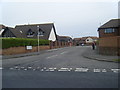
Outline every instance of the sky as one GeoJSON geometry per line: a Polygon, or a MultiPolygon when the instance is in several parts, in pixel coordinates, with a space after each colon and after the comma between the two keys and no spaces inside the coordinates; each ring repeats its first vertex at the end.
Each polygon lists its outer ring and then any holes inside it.
{"type": "Polygon", "coordinates": [[[53,22],[55,26],[57,34],[60,35],[70,36],[73,38],[75,38],[87,36],[98,36],[98,32],[97,31],[98,27],[99,27],[108,21],[112,19],[114,19],[118,18],[118,2],[119,0],[96,0],[73,0],[31,0],[1,0],[0,7],[0,24],[3,24],[7,26],[14,27],[16,26],[14,25],[32,24],[36,24],[43,23],[53,22]]]}

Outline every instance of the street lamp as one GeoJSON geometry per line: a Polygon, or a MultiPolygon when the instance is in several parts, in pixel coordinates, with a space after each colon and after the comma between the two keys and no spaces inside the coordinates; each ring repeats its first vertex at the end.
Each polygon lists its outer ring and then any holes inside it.
{"type": "Polygon", "coordinates": [[[37,34],[38,40],[38,53],[39,51],[39,25],[37,25],[38,35],[37,34]]]}

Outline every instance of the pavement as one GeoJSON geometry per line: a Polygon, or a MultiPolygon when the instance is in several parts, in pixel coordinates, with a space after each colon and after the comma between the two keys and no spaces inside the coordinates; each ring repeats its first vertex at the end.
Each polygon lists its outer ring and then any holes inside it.
{"type": "Polygon", "coordinates": [[[115,62],[117,63],[119,62],[115,60],[120,59],[120,57],[119,56],[115,56],[103,55],[99,54],[97,50],[92,50],[92,46],[91,48],[89,48],[83,52],[82,56],[89,59],[101,61],[111,62],[115,62]]]}
{"type": "Polygon", "coordinates": [[[44,50],[37,52],[33,52],[20,54],[12,55],[2,55],[2,59],[6,59],[17,58],[29,56],[33,56],[43,54],[47,52],[51,52],[56,50],[61,48],[56,48],[58,49],[45,50],[44,50]]]}

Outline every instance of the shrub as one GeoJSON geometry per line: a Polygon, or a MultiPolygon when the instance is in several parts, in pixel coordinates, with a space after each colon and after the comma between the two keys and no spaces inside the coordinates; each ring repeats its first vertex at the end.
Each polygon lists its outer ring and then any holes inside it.
{"type": "MultiPolygon", "coordinates": [[[[2,40],[2,49],[13,47],[26,46],[37,46],[38,44],[38,40],[36,39],[32,39],[18,38],[1,38],[2,40]]],[[[49,45],[49,40],[45,40],[41,39],[39,41],[39,45],[49,45]]]]}

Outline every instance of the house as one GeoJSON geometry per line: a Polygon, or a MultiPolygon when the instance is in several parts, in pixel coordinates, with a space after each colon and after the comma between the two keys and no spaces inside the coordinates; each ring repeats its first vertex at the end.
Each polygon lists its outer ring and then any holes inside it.
{"type": "Polygon", "coordinates": [[[104,24],[98,28],[99,38],[99,52],[100,54],[111,55],[119,55],[120,57],[120,19],[113,19],[109,21],[104,24]]]}
{"type": "Polygon", "coordinates": [[[76,38],[74,38],[74,42],[75,42],[77,46],[84,44],[85,45],[91,45],[92,43],[97,41],[98,37],[88,36],[89,37],[76,38]]]}
{"type": "Polygon", "coordinates": [[[83,38],[75,38],[74,37],[73,42],[75,46],[79,46],[81,43],[81,39],[83,38]]]}
{"type": "Polygon", "coordinates": [[[72,46],[73,44],[72,38],[68,36],[61,36],[57,35],[57,38],[58,46],[72,46]]]}
{"type": "Polygon", "coordinates": [[[97,41],[98,39],[98,37],[94,37],[91,36],[87,37],[85,41],[87,43],[85,44],[90,44],[91,46],[92,43],[97,41]]]}
{"type": "Polygon", "coordinates": [[[58,41],[65,42],[72,42],[72,38],[68,36],[59,36],[58,34],[57,39],[58,37],[58,41]]]}
{"type": "Polygon", "coordinates": [[[15,37],[15,36],[12,32],[12,30],[15,28],[8,27],[4,25],[0,25],[0,37],[15,37]]]}
{"type": "Polygon", "coordinates": [[[6,27],[3,31],[2,33],[1,31],[1,37],[8,37],[23,38],[33,38],[37,39],[39,36],[40,39],[44,39],[48,40],[55,41],[57,40],[57,36],[54,24],[52,23],[46,23],[44,24],[34,24],[22,25],[18,25],[14,27],[16,28],[12,28],[6,27]]]}
{"type": "Polygon", "coordinates": [[[0,30],[4,29],[6,27],[4,25],[0,24],[0,30]]]}

